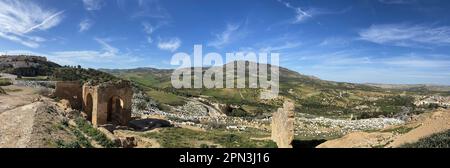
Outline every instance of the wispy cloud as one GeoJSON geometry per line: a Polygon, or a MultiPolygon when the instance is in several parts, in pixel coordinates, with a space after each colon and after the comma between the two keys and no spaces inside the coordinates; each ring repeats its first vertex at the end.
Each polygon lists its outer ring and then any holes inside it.
{"type": "Polygon", "coordinates": [[[90,29],[94,23],[92,20],[88,19],[85,19],[81,21],[79,25],[79,32],[84,32],[90,29]]]}
{"type": "Polygon", "coordinates": [[[267,52],[278,51],[284,50],[291,49],[299,47],[302,43],[300,42],[285,42],[284,44],[276,46],[271,46],[259,49],[263,52],[267,52]]]}
{"type": "Polygon", "coordinates": [[[98,66],[99,64],[103,67],[115,67],[119,65],[124,66],[129,66],[125,64],[136,63],[141,59],[133,56],[130,52],[124,52],[115,47],[110,44],[112,41],[108,39],[102,38],[94,38],[93,40],[99,44],[100,48],[97,50],[85,50],[63,51],[59,51],[51,52],[47,54],[39,54],[42,55],[46,55],[50,59],[55,61],[64,65],[78,65],[78,64],[90,67],[98,66]]]}
{"type": "Polygon", "coordinates": [[[326,38],[321,42],[320,42],[319,46],[326,47],[344,47],[349,45],[352,40],[352,39],[347,38],[343,37],[328,37],[330,38],[326,38]]]}
{"type": "Polygon", "coordinates": [[[293,23],[300,23],[305,21],[313,17],[312,14],[311,14],[305,10],[299,7],[295,7],[290,4],[290,3],[280,0],[277,1],[281,3],[283,3],[282,4],[288,8],[289,8],[295,11],[296,12],[295,21],[294,19],[293,23]]]}
{"type": "Polygon", "coordinates": [[[161,50],[167,50],[173,52],[177,50],[181,45],[182,42],[181,41],[179,38],[171,38],[169,39],[159,39],[158,46],[161,50]]]}
{"type": "Polygon", "coordinates": [[[13,41],[32,48],[38,48],[40,42],[47,41],[43,37],[29,35],[37,31],[47,30],[58,25],[61,22],[62,18],[63,11],[45,10],[35,3],[31,2],[18,1],[12,0],[4,0],[0,1],[0,5],[2,8],[0,11],[0,37],[9,40],[13,41]]]}
{"type": "Polygon", "coordinates": [[[146,34],[147,36],[147,40],[149,43],[153,43],[153,41],[154,41],[152,37],[153,33],[159,29],[164,25],[168,23],[164,22],[159,22],[158,24],[154,25],[147,22],[143,22],[142,24],[143,28],[143,30],[146,34]]]}
{"type": "Polygon", "coordinates": [[[99,56],[105,57],[109,57],[116,56],[119,51],[118,49],[114,47],[109,44],[108,44],[107,40],[99,38],[94,38],[94,40],[98,42],[102,47],[102,48],[104,52],[99,56]]]}
{"type": "Polygon", "coordinates": [[[441,26],[441,27],[422,25],[398,24],[388,24],[386,25],[373,25],[366,29],[359,32],[360,39],[380,44],[384,44],[397,46],[410,47],[415,47],[435,45],[440,46],[446,45],[450,45],[450,26],[441,26]]]}
{"type": "Polygon", "coordinates": [[[74,60],[78,59],[88,61],[96,61],[100,60],[104,61],[118,56],[119,50],[116,48],[107,43],[105,39],[95,38],[93,39],[101,46],[101,50],[84,50],[70,51],[66,51],[52,52],[51,55],[57,57],[61,59],[63,58],[66,59],[74,59],[74,60]]]}
{"type": "Polygon", "coordinates": [[[438,58],[427,58],[416,56],[401,56],[403,57],[399,57],[387,58],[382,60],[379,62],[388,65],[399,66],[403,67],[422,68],[450,68],[450,60],[446,59],[438,58]]]}
{"type": "Polygon", "coordinates": [[[90,11],[99,10],[103,7],[104,3],[103,0],[83,0],[83,3],[86,10],[90,11]]]}
{"type": "Polygon", "coordinates": [[[132,17],[144,17],[160,19],[166,19],[170,18],[170,15],[166,8],[163,7],[159,0],[139,0],[137,1],[138,3],[139,9],[134,13],[132,17]]]}
{"type": "Polygon", "coordinates": [[[234,24],[228,23],[224,31],[218,34],[215,34],[215,39],[208,43],[208,46],[212,46],[216,48],[222,48],[232,42],[241,38],[246,34],[242,27],[242,25],[238,24],[234,24]]]}
{"type": "Polygon", "coordinates": [[[337,14],[341,14],[346,12],[350,10],[352,8],[351,7],[340,10],[331,10],[318,8],[310,7],[309,8],[303,7],[299,7],[295,6],[288,2],[281,0],[276,0],[285,6],[286,7],[292,10],[296,13],[295,17],[291,22],[292,24],[296,24],[303,23],[315,17],[322,15],[337,14]]]}

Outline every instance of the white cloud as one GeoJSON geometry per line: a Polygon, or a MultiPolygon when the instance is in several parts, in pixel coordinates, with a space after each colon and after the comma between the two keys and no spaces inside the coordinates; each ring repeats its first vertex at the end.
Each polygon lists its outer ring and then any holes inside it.
{"type": "Polygon", "coordinates": [[[103,7],[104,3],[103,0],[83,0],[83,3],[86,10],[91,11],[95,10],[99,10],[103,7]]]}
{"type": "Polygon", "coordinates": [[[92,26],[94,24],[92,20],[88,19],[85,19],[81,21],[79,25],[79,32],[83,32],[89,30],[92,26]]]}
{"type": "Polygon", "coordinates": [[[213,40],[214,41],[209,42],[208,46],[212,46],[217,48],[221,48],[242,36],[242,35],[244,33],[239,31],[241,26],[236,24],[227,24],[227,26],[225,30],[222,33],[214,35],[217,37],[213,40]]]}
{"type": "Polygon", "coordinates": [[[160,39],[158,43],[158,48],[160,48],[162,50],[167,50],[173,52],[177,50],[181,45],[181,40],[178,38],[172,38],[168,39],[164,39],[166,40],[160,39]]]}
{"type": "Polygon", "coordinates": [[[0,11],[0,37],[9,40],[13,41],[32,48],[36,48],[39,47],[39,43],[47,40],[41,37],[29,35],[34,32],[46,30],[56,26],[61,22],[62,18],[63,11],[58,12],[51,10],[45,10],[35,3],[31,2],[18,1],[12,0],[4,0],[0,1],[0,5],[2,8],[0,11]]]}
{"type": "Polygon", "coordinates": [[[450,26],[444,26],[440,27],[432,26],[419,25],[399,24],[388,24],[384,25],[373,25],[367,29],[363,30],[359,32],[360,39],[380,44],[384,44],[397,46],[412,47],[435,45],[441,46],[444,45],[450,45],[450,26]]]}

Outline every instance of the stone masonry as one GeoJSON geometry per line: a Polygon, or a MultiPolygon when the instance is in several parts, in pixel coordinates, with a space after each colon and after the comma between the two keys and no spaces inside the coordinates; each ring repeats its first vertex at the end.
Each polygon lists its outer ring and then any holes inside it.
{"type": "Polygon", "coordinates": [[[294,103],[290,101],[285,101],[283,105],[283,107],[278,109],[277,112],[273,113],[271,125],[272,130],[271,139],[276,142],[277,146],[280,148],[292,148],[292,142],[294,138],[294,103]]]}
{"type": "Polygon", "coordinates": [[[83,85],[82,91],[83,97],[83,111],[88,115],[88,119],[91,120],[92,124],[96,126],[110,123],[117,125],[127,125],[131,118],[131,108],[132,102],[131,102],[133,93],[132,88],[129,82],[122,82],[113,84],[109,83],[104,83],[97,85],[92,85],[87,83],[83,85]]]}
{"type": "Polygon", "coordinates": [[[87,119],[95,126],[100,126],[106,124],[110,124],[126,126],[131,119],[131,108],[133,91],[131,85],[128,81],[122,81],[113,83],[111,82],[96,84],[85,83],[83,86],[80,82],[70,82],[62,81],[56,83],[54,95],[59,98],[68,100],[71,106],[71,108],[81,110],[87,114],[87,119]]]}

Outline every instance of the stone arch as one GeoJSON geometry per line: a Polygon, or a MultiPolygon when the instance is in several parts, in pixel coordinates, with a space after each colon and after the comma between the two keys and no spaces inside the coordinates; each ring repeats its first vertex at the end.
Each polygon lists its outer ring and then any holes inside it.
{"type": "Polygon", "coordinates": [[[92,121],[93,104],[93,99],[91,93],[88,93],[86,96],[86,103],[84,111],[87,115],[87,117],[88,121],[92,121]]]}
{"type": "Polygon", "coordinates": [[[88,104],[89,95],[91,95],[93,107],[92,108],[92,117],[91,121],[94,126],[98,126],[106,124],[121,125],[126,126],[131,119],[131,110],[133,90],[130,84],[126,82],[120,83],[104,83],[97,85],[93,85],[89,83],[85,83],[83,86],[83,109],[86,109],[85,112],[91,112],[90,107],[88,104]]]}
{"type": "Polygon", "coordinates": [[[120,123],[124,107],[124,100],[119,96],[110,96],[112,97],[108,100],[107,115],[107,122],[120,123]]]}

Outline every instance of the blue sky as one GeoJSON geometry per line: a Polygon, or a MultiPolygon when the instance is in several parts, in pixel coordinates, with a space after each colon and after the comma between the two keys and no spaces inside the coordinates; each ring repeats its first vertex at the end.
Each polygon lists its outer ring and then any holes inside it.
{"type": "Polygon", "coordinates": [[[450,85],[450,0],[360,0],[356,1],[332,0],[167,0],[17,0],[0,0],[0,52],[11,54],[34,54],[46,56],[51,60],[64,65],[80,65],[93,68],[130,68],[141,67],[174,68],[169,63],[173,54],[179,52],[191,53],[195,44],[202,44],[204,52],[217,52],[223,55],[228,52],[280,52],[280,65],[307,75],[312,75],[327,80],[363,83],[367,82],[408,84],[417,83],[450,85]]]}

